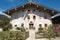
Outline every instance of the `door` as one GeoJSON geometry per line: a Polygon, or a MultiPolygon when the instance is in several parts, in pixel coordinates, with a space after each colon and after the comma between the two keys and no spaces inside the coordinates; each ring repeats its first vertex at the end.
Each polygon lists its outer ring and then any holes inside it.
{"type": "Polygon", "coordinates": [[[33,28],[34,24],[29,24],[29,29],[34,29],[34,26],[33,28]]]}

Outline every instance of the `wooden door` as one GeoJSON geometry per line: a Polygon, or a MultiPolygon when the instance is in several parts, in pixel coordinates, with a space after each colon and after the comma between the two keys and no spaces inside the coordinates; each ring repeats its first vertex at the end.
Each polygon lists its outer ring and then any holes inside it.
{"type": "Polygon", "coordinates": [[[34,29],[34,26],[33,28],[34,24],[29,24],[29,29],[34,29]]]}

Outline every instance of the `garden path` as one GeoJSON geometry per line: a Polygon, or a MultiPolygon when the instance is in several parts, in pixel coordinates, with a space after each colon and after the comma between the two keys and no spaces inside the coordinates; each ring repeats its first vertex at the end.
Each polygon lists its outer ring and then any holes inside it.
{"type": "Polygon", "coordinates": [[[49,40],[45,38],[35,39],[35,30],[29,30],[29,38],[25,39],[28,40],[49,40]]]}

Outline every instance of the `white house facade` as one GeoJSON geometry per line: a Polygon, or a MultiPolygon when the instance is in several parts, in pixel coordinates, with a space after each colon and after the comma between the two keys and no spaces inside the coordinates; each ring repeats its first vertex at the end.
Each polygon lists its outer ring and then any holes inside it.
{"type": "Polygon", "coordinates": [[[12,9],[5,12],[6,14],[11,15],[11,19],[10,23],[12,24],[12,29],[15,30],[16,30],[17,26],[19,28],[21,28],[22,23],[23,24],[25,29],[32,30],[33,29],[37,31],[38,31],[39,26],[41,26],[44,30],[44,28],[47,29],[48,29],[49,26],[52,25],[51,16],[55,14],[57,12],[54,10],[52,10],[42,6],[33,2],[29,2],[20,6],[18,6],[12,9]]]}

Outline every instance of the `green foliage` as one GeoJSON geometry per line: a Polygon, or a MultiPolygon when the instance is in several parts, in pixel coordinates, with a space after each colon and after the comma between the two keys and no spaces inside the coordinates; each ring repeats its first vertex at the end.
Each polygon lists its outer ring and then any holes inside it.
{"type": "Polygon", "coordinates": [[[0,20],[0,28],[4,27],[3,26],[3,22],[4,21],[0,20]]]}
{"type": "Polygon", "coordinates": [[[3,15],[4,16],[0,16],[0,28],[3,28],[3,31],[9,31],[7,30],[11,29],[12,25],[10,23],[10,18],[7,17],[3,15]]]}
{"type": "Polygon", "coordinates": [[[47,36],[46,34],[47,38],[51,39],[49,38],[55,38],[55,36],[53,32],[51,30],[47,30],[47,34],[46,32],[47,36]]]}
{"type": "Polygon", "coordinates": [[[60,29],[60,25],[59,24],[57,28],[58,28],[59,31],[60,29]]]}
{"type": "Polygon", "coordinates": [[[25,36],[24,32],[18,31],[2,31],[4,32],[0,32],[0,40],[6,40],[4,39],[9,40],[25,40],[25,36]]]}
{"type": "Polygon", "coordinates": [[[46,37],[50,40],[52,39],[50,38],[55,38],[55,35],[52,30],[52,26],[51,28],[50,26],[46,33],[46,37]]]}
{"type": "Polygon", "coordinates": [[[22,28],[21,30],[22,32],[26,32],[25,28],[22,28]]]}
{"type": "Polygon", "coordinates": [[[3,27],[3,31],[9,31],[10,28],[11,30],[12,26],[9,22],[8,24],[7,24],[3,27]]]}
{"type": "Polygon", "coordinates": [[[40,33],[44,31],[43,30],[42,28],[38,28],[38,32],[40,33]]]}

